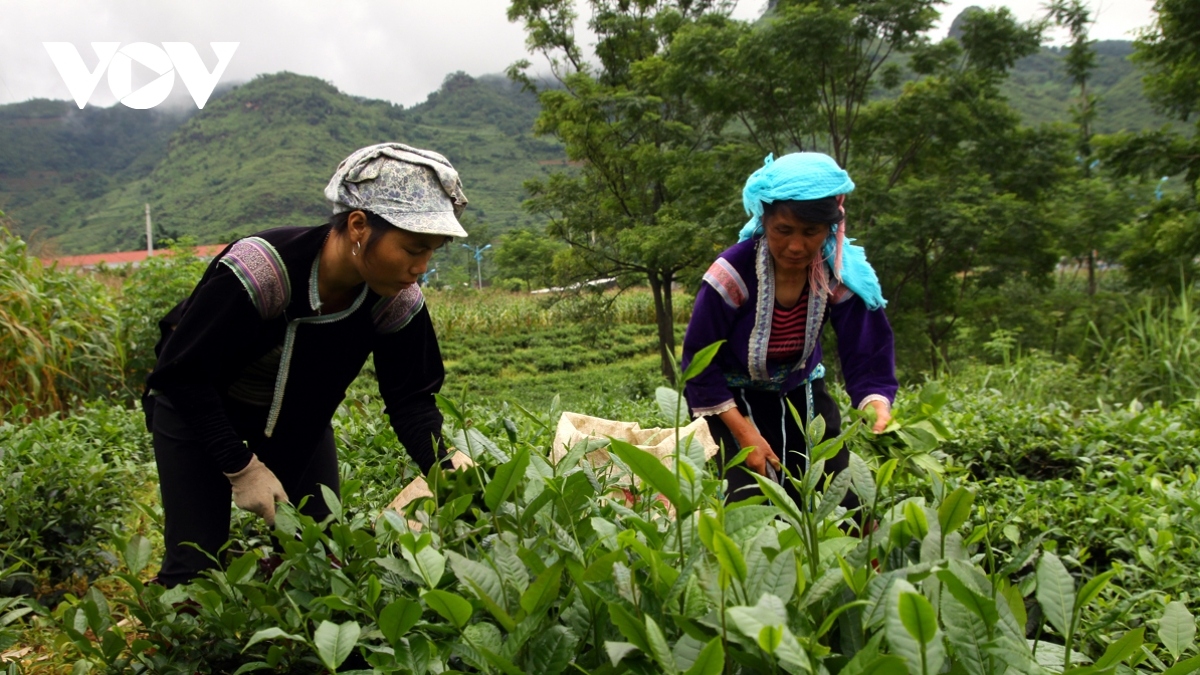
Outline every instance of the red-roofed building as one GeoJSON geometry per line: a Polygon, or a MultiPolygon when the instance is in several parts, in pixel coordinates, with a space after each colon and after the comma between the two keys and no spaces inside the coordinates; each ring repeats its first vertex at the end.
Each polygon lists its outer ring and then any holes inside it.
{"type": "MultiPolygon", "coordinates": [[[[140,262],[148,257],[147,251],[143,250],[138,251],[116,252],[55,257],[42,259],[43,265],[48,266],[56,263],[61,267],[80,267],[86,269],[93,269],[102,263],[111,266],[117,266],[128,264],[137,267],[140,262]]],[[[215,256],[223,250],[227,244],[197,246],[193,249],[196,255],[203,258],[210,258],[215,256]]],[[[155,251],[156,255],[162,251],[155,251]]]]}

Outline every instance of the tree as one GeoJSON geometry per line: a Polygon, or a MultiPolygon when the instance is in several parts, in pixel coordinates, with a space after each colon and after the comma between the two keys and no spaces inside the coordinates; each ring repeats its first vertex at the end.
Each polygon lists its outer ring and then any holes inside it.
{"type": "Polygon", "coordinates": [[[589,26],[597,38],[595,63],[586,60],[574,34],[575,4],[572,0],[512,0],[508,19],[524,23],[531,49],[548,58],[557,81],[554,86],[538,85],[525,72],[529,62],[514,64],[509,74],[537,91],[542,107],[534,132],[554,136],[563,143],[569,158],[581,166],[527,183],[527,209],[549,219],[549,232],[570,247],[568,255],[558,256],[565,283],[615,276],[624,284],[643,279],[650,286],[654,299],[663,375],[672,380],[675,339],[671,288],[682,273],[710,263],[718,249],[719,226],[729,226],[717,216],[728,212],[737,183],[749,171],[749,156],[740,147],[725,145],[720,133],[721,118],[699,108],[687,97],[666,87],[663,77],[674,37],[685,25],[727,15],[731,4],[710,0],[591,0],[589,26]]]}
{"type": "Polygon", "coordinates": [[[1072,108],[1072,115],[1078,128],[1077,161],[1081,179],[1064,195],[1073,206],[1068,216],[1075,223],[1074,227],[1065,228],[1064,248],[1076,259],[1086,259],[1088,278],[1087,295],[1095,295],[1097,289],[1096,272],[1097,254],[1123,220],[1122,212],[1110,208],[1114,203],[1114,186],[1098,180],[1093,175],[1098,162],[1093,159],[1093,141],[1092,124],[1095,120],[1098,97],[1090,93],[1088,87],[1089,78],[1096,65],[1096,53],[1087,35],[1092,22],[1090,9],[1080,0],[1054,0],[1048,7],[1048,17],[1060,26],[1068,29],[1072,40],[1064,60],[1066,72],[1078,89],[1078,98],[1072,108]]]}
{"type": "Polygon", "coordinates": [[[850,164],[860,120],[871,96],[881,88],[894,88],[902,75],[895,58],[928,41],[923,34],[931,29],[938,16],[935,0],[821,0],[811,1],[783,0],[761,21],[753,25],[712,16],[682,28],[672,49],[680,57],[673,61],[670,82],[707,109],[738,125],[755,145],[765,152],[821,151],[833,156],[844,167],[850,164]]]}
{"type": "Polygon", "coordinates": [[[535,285],[545,285],[552,279],[552,260],[561,246],[552,239],[528,229],[520,229],[501,235],[494,259],[500,278],[520,280],[528,291],[535,285]]]}
{"type": "MultiPolygon", "coordinates": [[[[1140,286],[1173,285],[1181,280],[1189,284],[1194,277],[1195,261],[1200,254],[1200,208],[1197,204],[1197,193],[1200,189],[1200,133],[1187,135],[1165,128],[1139,134],[1118,134],[1101,144],[1101,156],[1120,175],[1157,179],[1161,176],[1181,176],[1186,187],[1184,193],[1164,195],[1149,205],[1146,213],[1128,225],[1121,235],[1124,251],[1121,259],[1133,283],[1140,286]]],[[[1147,71],[1143,81],[1145,94],[1159,110],[1183,122],[1196,118],[1196,131],[1200,132],[1200,0],[1156,0],[1155,21],[1135,42],[1134,60],[1147,71]]]]}

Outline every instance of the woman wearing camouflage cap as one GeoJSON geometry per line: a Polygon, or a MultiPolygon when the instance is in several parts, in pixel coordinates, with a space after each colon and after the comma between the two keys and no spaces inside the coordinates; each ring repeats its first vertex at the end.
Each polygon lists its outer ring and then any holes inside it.
{"type": "Polygon", "coordinates": [[[330,222],[320,227],[285,227],[269,230],[233,243],[212,262],[192,294],[161,321],[162,337],[144,401],[155,447],[165,519],[165,556],[158,580],[169,587],[187,581],[212,564],[205,552],[214,556],[229,536],[229,500],[274,524],[275,502],[308,500],[302,511],[318,519],[329,514],[318,485],[338,490],[337,456],[330,421],[345,392],[371,354],[390,423],[412,459],[426,472],[446,453],[441,434],[442,418],[432,396],[442,387],[444,371],[438,344],[417,280],[425,272],[432,253],[452,237],[467,236],[457,220],[467,202],[457,173],[443,156],[394,142],[359,149],[341,163],[324,191],[335,212],[330,222]],[[198,544],[204,552],[184,545],[186,541],[198,544]]]}

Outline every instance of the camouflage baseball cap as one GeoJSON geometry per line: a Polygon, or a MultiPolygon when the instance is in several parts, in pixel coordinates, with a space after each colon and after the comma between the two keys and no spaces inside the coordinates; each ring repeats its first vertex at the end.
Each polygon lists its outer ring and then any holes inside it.
{"type": "Polygon", "coordinates": [[[333,214],[359,209],[368,210],[382,217],[397,227],[412,232],[460,237],[468,236],[458,221],[467,203],[458,174],[445,157],[432,151],[419,149],[398,143],[382,143],[357,150],[341,162],[325,189],[324,196],[333,203],[333,214]]]}

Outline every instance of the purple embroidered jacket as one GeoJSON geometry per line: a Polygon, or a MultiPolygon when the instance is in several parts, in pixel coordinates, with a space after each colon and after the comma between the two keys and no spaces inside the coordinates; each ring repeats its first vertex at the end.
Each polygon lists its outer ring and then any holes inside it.
{"type": "Polygon", "coordinates": [[[793,363],[768,363],[766,356],[773,313],[775,290],[773,263],[765,242],[760,237],[738,243],[722,253],[705,274],[684,339],[682,364],[685,369],[699,350],[719,340],[726,340],[709,367],[685,385],[685,396],[694,416],[715,415],[735,407],[731,387],[772,390],[786,393],[805,383],[821,362],[820,332],[827,317],[837,336],[839,358],[852,404],[857,407],[867,400],[893,400],[898,387],[895,375],[893,334],[883,309],[869,310],[863,300],[840,283],[829,295],[810,292],[803,356],[793,363]]]}

